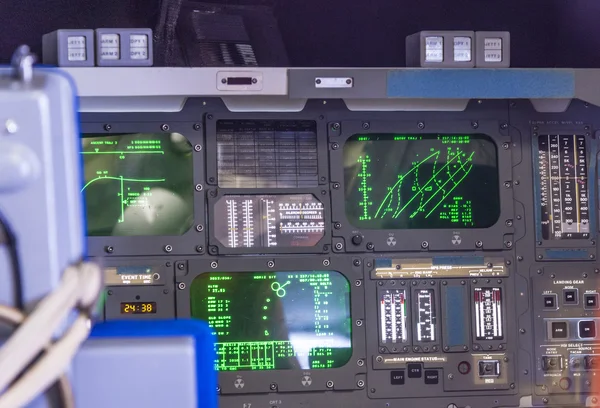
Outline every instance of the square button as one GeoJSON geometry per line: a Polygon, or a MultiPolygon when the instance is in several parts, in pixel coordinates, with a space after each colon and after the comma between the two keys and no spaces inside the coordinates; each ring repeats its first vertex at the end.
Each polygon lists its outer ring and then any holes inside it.
{"type": "Polygon", "coordinates": [[[408,373],[408,377],[411,378],[421,378],[422,376],[422,365],[418,363],[410,363],[407,365],[408,373]]]}
{"type": "Polygon", "coordinates": [[[434,384],[438,384],[439,380],[439,372],[436,370],[425,370],[425,375],[424,373],[425,380],[425,384],[429,384],[430,385],[434,384]]]}
{"type": "Polygon", "coordinates": [[[585,294],[584,297],[584,308],[587,309],[598,309],[598,293],[593,293],[591,294],[585,294]]]}
{"type": "Polygon", "coordinates": [[[574,305],[578,304],[578,290],[576,289],[564,289],[563,293],[563,297],[564,301],[565,304],[574,305]]]}
{"type": "Polygon", "coordinates": [[[403,370],[398,370],[394,371],[391,371],[391,384],[394,385],[403,385],[405,382],[405,371],[403,370]]]}
{"type": "Polygon", "coordinates": [[[557,295],[555,294],[551,294],[549,295],[545,295],[543,299],[544,301],[544,308],[549,309],[556,309],[557,307],[557,295]]]}
{"type": "Polygon", "coordinates": [[[551,338],[554,339],[564,339],[568,338],[568,327],[567,322],[559,321],[554,321],[556,322],[551,322],[551,338]]]}
{"type": "Polygon", "coordinates": [[[595,321],[591,320],[587,321],[579,321],[578,325],[579,331],[579,337],[582,338],[595,338],[596,336],[596,332],[595,321]]]}

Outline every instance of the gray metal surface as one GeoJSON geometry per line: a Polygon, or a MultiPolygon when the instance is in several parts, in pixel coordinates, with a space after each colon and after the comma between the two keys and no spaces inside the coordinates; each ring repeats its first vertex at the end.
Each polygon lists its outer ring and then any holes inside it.
{"type": "MultiPolygon", "coordinates": [[[[68,265],[79,261],[84,254],[84,235],[80,191],[81,173],[78,152],[76,117],[76,103],[72,85],[62,73],[49,70],[35,70],[31,83],[26,84],[12,79],[10,70],[2,68],[0,72],[0,124],[0,169],[0,210],[16,235],[25,303],[30,305],[55,288],[63,271],[68,265]]],[[[12,281],[11,268],[1,267],[0,280],[4,286],[9,286],[12,281]]],[[[13,304],[11,299],[0,298],[0,303],[13,304]]]]}
{"type": "Polygon", "coordinates": [[[133,338],[101,339],[90,339],[82,347],[73,361],[73,385],[75,400],[78,407],[94,408],[117,407],[144,407],[153,408],[176,407],[186,408],[198,406],[196,384],[195,347],[193,338],[160,338],[133,338]]]}

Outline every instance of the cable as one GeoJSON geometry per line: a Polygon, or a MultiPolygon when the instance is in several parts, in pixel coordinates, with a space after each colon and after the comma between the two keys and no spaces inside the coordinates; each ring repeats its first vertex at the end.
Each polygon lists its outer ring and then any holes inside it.
{"type": "MultiPolygon", "coordinates": [[[[3,237],[7,245],[12,266],[12,280],[15,306],[19,309],[24,309],[24,304],[23,293],[21,275],[21,271],[18,254],[16,238],[12,231],[8,222],[0,211],[0,238],[3,237]]],[[[0,245],[3,241],[0,239],[0,245]]]]}
{"type": "MultiPolygon", "coordinates": [[[[62,375],[57,382],[59,394],[62,402],[61,408],[74,408],[75,406],[74,398],[69,381],[66,375],[62,375]]],[[[26,318],[25,314],[14,308],[0,305],[0,320],[15,327],[23,323],[26,318]]]]}
{"type": "Polygon", "coordinates": [[[90,329],[90,323],[89,318],[85,315],[80,315],[67,332],[58,342],[49,347],[44,356],[15,383],[0,399],[0,408],[12,408],[25,406],[55,382],[57,377],[63,374],[66,370],[81,344],[87,339],[90,329]]]}
{"type": "Polygon", "coordinates": [[[61,326],[74,307],[78,307],[86,311],[90,310],[95,303],[102,288],[102,277],[100,268],[96,264],[84,263],[76,267],[70,266],[65,270],[58,288],[40,302],[22,325],[17,329],[0,350],[0,390],[5,389],[32,361],[51,341],[53,336],[61,326]]]}

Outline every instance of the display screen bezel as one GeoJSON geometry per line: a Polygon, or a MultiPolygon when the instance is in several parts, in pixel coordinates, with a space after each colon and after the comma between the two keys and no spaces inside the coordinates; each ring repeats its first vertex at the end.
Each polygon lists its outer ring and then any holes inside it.
{"type": "Polygon", "coordinates": [[[127,255],[136,256],[149,256],[159,254],[168,254],[179,255],[204,253],[206,249],[205,235],[199,233],[197,227],[201,224],[204,231],[205,197],[205,191],[203,187],[205,170],[202,150],[197,151],[196,146],[203,146],[203,141],[201,129],[195,130],[196,122],[148,122],[124,122],[117,120],[101,123],[88,123],[83,118],[80,130],[82,138],[91,133],[94,137],[103,136],[113,136],[117,134],[145,133],[160,134],[181,133],[193,147],[192,154],[193,185],[191,187],[194,191],[194,199],[193,210],[194,220],[190,229],[182,235],[174,236],[157,235],[153,236],[87,236],[88,252],[89,256],[118,256],[121,248],[127,248],[127,255]],[[196,186],[201,186],[199,192],[196,186]]]}
{"type": "MultiPolygon", "coordinates": [[[[338,368],[306,370],[294,369],[290,370],[222,371],[218,373],[222,394],[234,394],[242,392],[233,385],[236,379],[242,376],[246,382],[243,392],[255,393],[260,392],[269,392],[271,383],[277,383],[279,391],[299,392],[322,391],[328,390],[327,381],[333,381],[336,389],[356,390],[356,376],[366,371],[366,323],[364,319],[365,307],[362,265],[355,265],[351,257],[330,257],[326,255],[316,255],[309,257],[249,257],[241,264],[238,259],[228,257],[205,259],[196,259],[188,261],[188,270],[193,272],[178,276],[177,281],[189,287],[195,278],[204,273],[226,272],[230,273],[254,271],[259,272],[288,272],[301,270],[328,271],[338,272],[348,280],[350,287],[350,313],[352,324],[352,356],[344,366],[338,368]],[[304,387],[300,381],[305,374],[313,379],[310,387],[304,387]],[[356,362],[361,359],[365,364],[359,366],[356,362]]],[[[177,302],[178,318],[190,318],[190,290],[178,291],[177,302]]]]}
{"type": "Polygon", "coordinates": [[[512,153],[510,147],[512,143],[507,129],[502,129],[499,119],[476,120],[477,116],[473,116],[468,120],[444,120],[439,113],[431,113],[432,119],[426,123],[422,122],[419,128],[419,122],[385,121],[370,121],[366,131],[364,121],[342,121],[337,131],[330,130],[330,139],[335,139],[340,147],[330,150],[330,167],[332,186],[332,202],[344,202],[345,196],[343,151],[346,141],[356,135],[383,134],[419,135],[432,134],[457,134],[462,135],[483,134],[489,137],[496,147],[497,154],[500,207],[499,217],[495,224],[487,228],[460,228],[436,229],[434,234],[428,229],[396,229],[374,230],[360,228],[352,225],[346,217],[344,206],[334,206],[332,210],[332,218],[334,222],[339,222],[341,227],[332,231],[334,252],[341,244],[344,252],[382,251],[463,250],[478,250],[482,249],[495,250],[508,249],[514,242],[504,238],[514,232],[513,223],[514,213],[512,183],[512,153]],[[476,129],[472,124],[477,123],[476,129]]]}
{"type": "MultiPolygon", "coordinates": [[[[348,149],[361,145],[371,147],[371,162],[379,163],[381,158],[374,154],[382,150],[377,147],[379,141],[386,148],[396,154],[401,155],[404,147],[412,147],[423,150],[433,145],[442,145],[456,148],[464,145],[472,149],[474,155],[476,151],[482,152],[493,153],[493,164],[492,171],[486,180],[493,184],[480,189],[468,189],[462,194],[472,194],[464,197],[473,201],[472,212],[474,225],[470,226],[459,223],[452,225],[446,220],[447,226],[437,228],[434,223],[443,224],[438,218],[429,221],[425,218],[418,217],[419,221],[411,222],[407,220],[403,222],[387,217],[379,219],[399,224],[397,230],[415,230],[419,229],[436,230],[459,229],[481,229],[488,228],[496,223],[500,215],[500,185],[497,172],[498,166],[498,150],[496,145],[490,137],[482,133],[472,132],[468,134],[445,133],[441,134],[431,133],[413,134],[356,134],[347,139],[343,149],[344,171],[344,188],[349,180],[348,172],[356,172],[356,162],[349,163],[351,156],[353,160],[357,158],[356,153],[348,149]],[[442,138],[456,139],[465,137],[469,137],[469,143],[443,143],[442,138]],[[477,202],[483,196],[483,200],[492,197],[488,202],[477,202]],[[486,214],[493,209],[493,214],[486,214]]],[[[357,182],[362,173],[357,173],[351,178],[356,186],[349,191],[344,191],[345,196],[346,216],[355,228],[378,230],[385,229],[373,226],[375,219],[361,220],[356,216],[352,217],[352,210],[357,211],[359,203],[351,198],[361,194],[357,182]]],[[[377,174],[373,174],[369,183],[364,185],[371,188],[372,197],[376,195],[376,190],[380,192],[386,187],[378,184],[377,174]]],[[[479,165],[468,178],[471,183],[477,177],[477,172],[483,167],[489,167],[479,165]]],[[[364,196],[366,201],[369,193],[365,191],[364,196]]],[[[449,200],[442,200],[440,204],[449,202],[449,200]]],[[[407,207],[414,198],[408,200],[407,207]]],[[[386,181],[394,183],[389,177],[386,181]]],[[[376,205],[371,210],[375,212],[376,205]]],[[[390,196],[391,190],[386,196],[390,196]]],[[[385,168],[388,169],[386,161],[385,168]]]]}

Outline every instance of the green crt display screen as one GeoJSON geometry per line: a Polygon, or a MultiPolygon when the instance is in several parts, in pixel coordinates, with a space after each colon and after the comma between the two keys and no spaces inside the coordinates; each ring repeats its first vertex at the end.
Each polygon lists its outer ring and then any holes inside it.
{"type": "Polygon", "coordinates": [[[391,134],[352,135],[345,144],[343,153],[346,215],[350,223],[357,227],[367,229],[427,229],[486,228],[496,224],[500,214],[499,182],[496,144],[487,136],[482,134],[464,135],[442,134],[402,135],[391,134]]]}
{"type": "Polygon", "coordinates": [[[291,272],[219,272],[202,274],[195,278],[190,287],[191,316],[208,322],[217,336],[216,350],[217,354],[216,368],[221,371],[256,370],[320,369],[341,367],[348,362],[352,354],[350,302],[350,287],[346,278],[340,273],[331,271],[295,271],[291,272]]]}
{"type": "Polygon", "coordinates": [[[134,134],[103,135],[85,134],[82,140],[82,151],[84,170],[84,184],[82,191],[85,197],[88,236],[118,236],[183,235],[193,224],[193,197],[194,189],[193,178],[192,147],[183,135],[176,133],[165,133],[149,134],[138,133],[134,134]]]}

